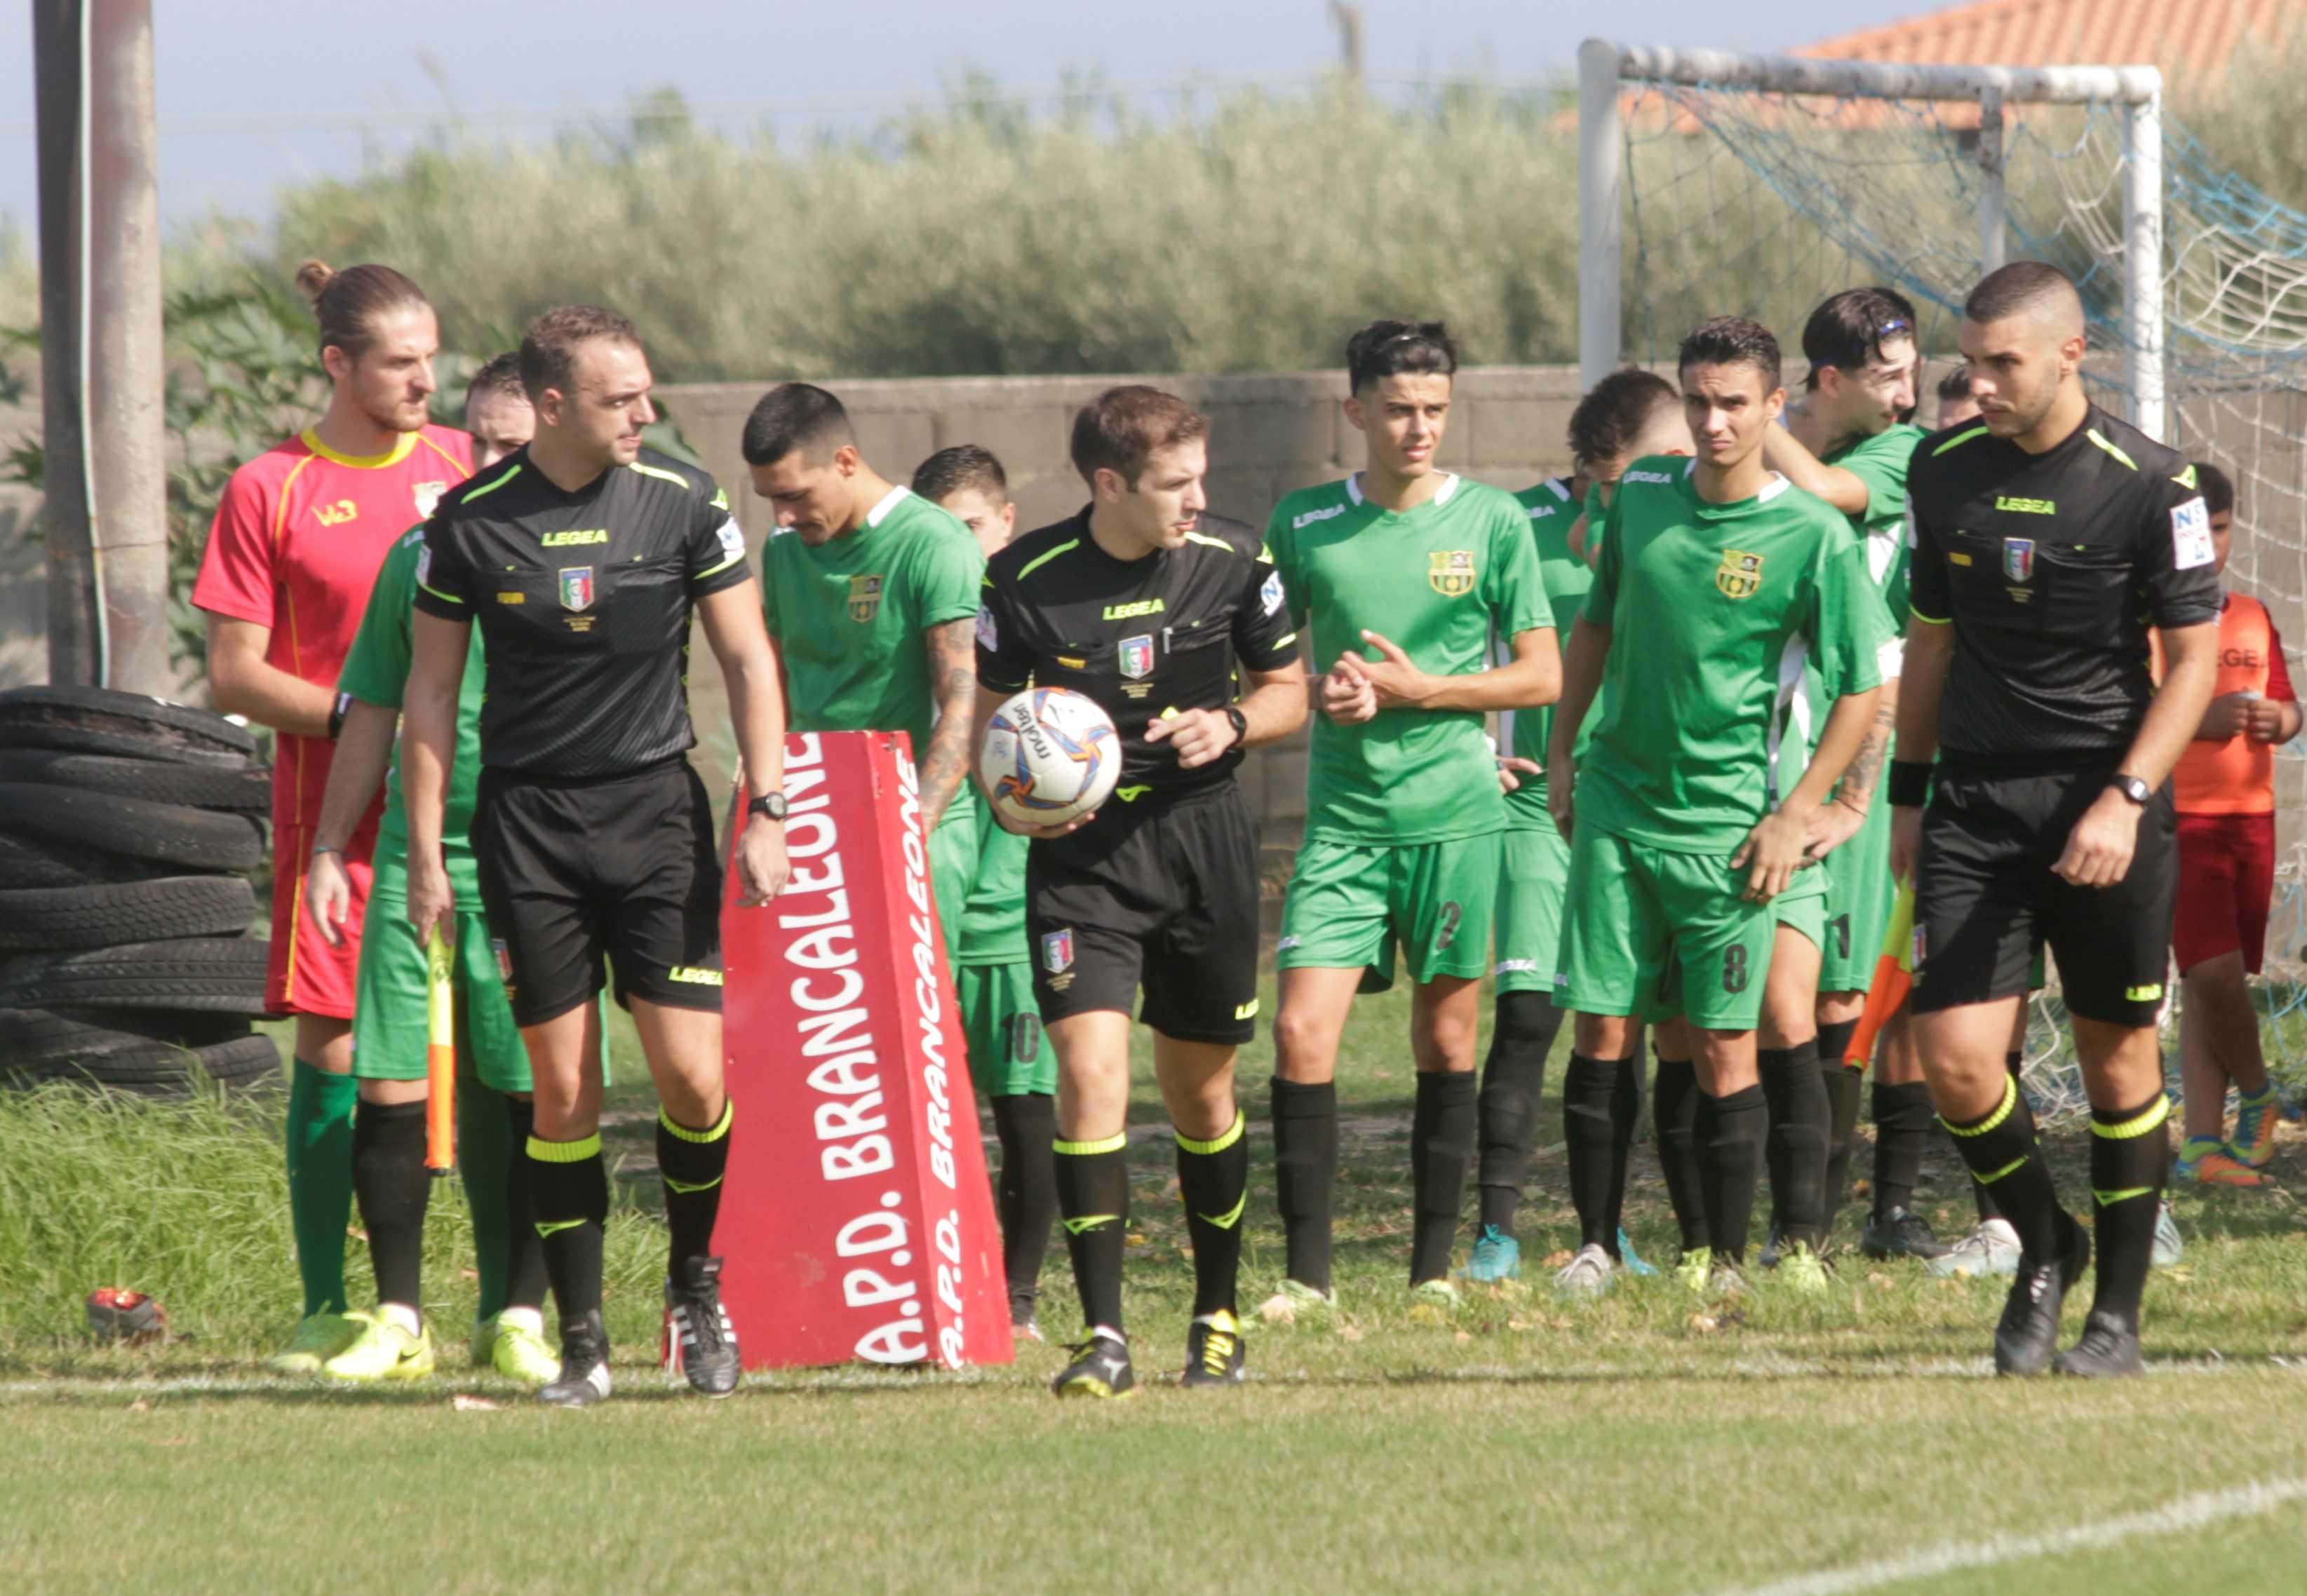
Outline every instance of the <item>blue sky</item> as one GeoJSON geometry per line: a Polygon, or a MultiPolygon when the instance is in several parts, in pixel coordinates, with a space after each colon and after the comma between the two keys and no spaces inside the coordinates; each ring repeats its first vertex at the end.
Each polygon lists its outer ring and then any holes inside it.
{"type": "MultiPolygon", "coordinates": [[[[759,0],[675,0],[652,6],[598,0],[401,0],[390,8],[333,0],[159,0],[155,4],[164,218],[175,226],[215,211],[264,217],[279,185],[349,173],[403,148],[450,109],[519,138],[548,136],[556,120],[614,119],[633,96],[668,83],[715,112],[715,127],[758,126],[768,111],[782,133],[868,124],[975,68],[1010,88],[1044,88],[1086,69],[1118,85],[1298,77],[1333,63],[1336,48],[1325,0],[1162,0],[1158,7],[1055,0],[889,0],[793,4],[759,0]]],[[[1522,81],[1568,71],[1580,40],[1603,15],[1622,41],[1778,51],[1943,4],[1941,0],[1614,0],[1606,7],[1558,0],[1364,0],[1368,57],[1372,75],[1456,73],[1522,81]]],[[[0,210],[30,230],[36,211],[30,7],[20,3],[0,5],[0,210]]]]}

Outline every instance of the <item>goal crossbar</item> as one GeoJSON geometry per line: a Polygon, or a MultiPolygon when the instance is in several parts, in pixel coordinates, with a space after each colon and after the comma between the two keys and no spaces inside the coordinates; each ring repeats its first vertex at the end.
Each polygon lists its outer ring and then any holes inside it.
{"type": "Polygon", "coordinates": [[[2162,295],[2162,74],[2152,65],[2003,66],[1800,59],[1628,46],[1591,38],[1580,49],[1580,358],[1582,387],[1590,388],[1618,363],[1622,354],[1622,266],[1625,168],[1624,85],[1634,83],[1850,98],[1973,102],[1979,106],[1979,257],[1985,270],[2003,263],[2005,209],[2002,172],[2003,107],[2011,104],[2115,104],[2123,107],[2123,384],[2131,396],[2134,423],[2152,436],[2165,437],[2165,330],[2162,295]]]}

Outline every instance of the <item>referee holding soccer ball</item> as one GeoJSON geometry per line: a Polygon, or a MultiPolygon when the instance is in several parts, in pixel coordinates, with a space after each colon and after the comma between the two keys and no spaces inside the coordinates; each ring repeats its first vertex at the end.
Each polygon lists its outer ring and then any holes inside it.
{"type": "Polygon", "coordinates": [[[1218,1387],[1240,1380],[1243,1363],[1235,1295],[1249,1160],[1233,1083],[1235,1050],[1255,1034],[1258,882],[1254,824],[1232,775],[1246,747],[1286,738],[1307,718],[1309,699],[1280,580],[1251,528],[1205,514],[1207,422],[1181,399],[1146,386],[1105,391],[1076,416],[1070,452],[1093,497],[1077,515],[1021,537],[991,559],[977,627],[976,747],[1003,701],[1027,686],[1070,688],[1096,701],[1119,730],[1123,772],[1104,808],[1067,826],[1031,829],[1002,815],[1002,824],[1032,836],[1025,901],[1038,1003],[1059,1062],[1056,1162],[1059,1202],[1088,1329],[1052,1387],[1059,1396],[1127,1397],[1136,1388],[1120,1306],[1128,1191],[1126,1134],[1131,1001],[1144,986],[1143,1018],[1155,1030],[1155,1073],[1175,1127],[1179,1177],[1196,1261],[1196,1298],[1183,1384],[1218,1387]]]}

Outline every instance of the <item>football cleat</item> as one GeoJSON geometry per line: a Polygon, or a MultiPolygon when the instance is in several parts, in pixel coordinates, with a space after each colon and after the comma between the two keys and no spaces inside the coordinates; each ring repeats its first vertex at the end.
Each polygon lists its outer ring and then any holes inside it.
{"type": "Polygon", "coordinates": [[[1702,1246],[1685,1250],[1674,1269],[1676,1280],[1694,1294],[1703,1295],[1707,1292],[1712,1270],[1712,1255],[1710,1248],[1702,1246]]]}
{"type": "Polygon", "coordinates": [[[1941,1255],[1925,1260],[1928,1273],[1940,1277],[2009,1275],[2017,1271],[2021,1250],[2017,1233],[2008,1221],[1998,1217],[1985,1220],[1941,1255]]]}
{"type": "Polygon", "coordinates": [[[427,1327],[413,1333],[393,1319],[380,1316],[371,1318],[350,1344],[322,1365],[322,1374],[331,1379],[364,1383],[425,1378],[433,1373],[436,1361],[433,1344],[427,1327]]]}
{"type": "Polygon", "coordinates": [[[1557,1272],[1554,1283],[1557,1292],[1565,1295],[1599,1296],[1608,1290],[1617,1266],[1605,1249],[1595,1243],[1583,1244],[1569,1263],[1557,1272]]]}
{"type": "Polygon", "coordinates": [[[1861,1250],[1866,1257],[1879,1260],[1904,1257],[1932,1260],[1947,1256],[1953,1249],[1939,1240],[1925,1219],[1904,1207],[1895,1207],[1880,1220],[1870,1220],[1862,1233],[1861,1250]]]}
{"type": "Polygon", "coordinates": [[[1771,1275],[1774,1280],[1805,1294],[1818,1295],[1825,1293],[1830,1284],[1828,1267],[1806,1243],[1797,1242],[1786,1245],[1771,1275]]]}
{"type": "Polygon", "coordinates": [[[2167,1268],[2176,1266],[2183,1258],[2183,1242],[2169,1202],[2165,1199],[2159,1205],[2149,1259],[2150,1267],[2167,1268]]]}
{"type": "Polygon", "coordinates": [[[2089,1228],[2066,1218],[2068,1239],[2061,1252],[2045,1259],[2021,1259],[1994,1335],[1994,1358],[1997,1374],[2022,1376],[2042,1373],[2054,1358],[2063,1297],[2087,1268],[2091,1250],[2089,1228]]]}
{"type": "Polygon", "coordinates": [[[2189,1138],[2183,1145],[2173,1169],[2174,1179],[2200,1184],[2234,1188],[2257,1188],[2268,1183],[2260,1170],[2242,1156],[2239,1150],[2215,1138],[2189,1138]]]}
{"type": "Polygon", "coordinates": [[[2084,1331],[2074,1347],[2058,1355],[2053,1366],[2056,1374],[2100,1378],[2140,1375],[2146,1372],[2138,1336],[2117,1314],[2096,1310],[2088,1316],[2084,1331]]]}
{"type": "Polygon", "coordinates": [[[1519,1280],[1521,1270],[1519,1242],[1513,1234],[1497,1226],[1485,1224],[1481,1226],[1467,1263],[1456,1272],[1459,1277],[1471,1283],[1487,1284],[1519,1280]]]}
{"type": "Polygon", "coordinates": [[[1659,1272],[1657,1267],[1642,1259],[1622,1226],[1617,1232],[1618,1263],[1627,1273],[1638,1277],[1656,1277],[1659,1272]]]}
{"type": "Polygon", "coordinates": [[[356,1313],[336,1314],[320,1313],[308,1316],[298,1324],[287,1345],[269,1361],[272,1372],[291,1375],[319,1375],[326,1362],[350,1346],[369,1323],[367,1315],[356,1313]]]}
{"type": "Polygon", "coordinates": [[[1245,1353],[1239,1323],[1231,1311],[1221,1310],[1214,1313],[1195,1318],[1188,1330],[1187,1361],[1180,1382],[1186,1388],[1239,1384],[1245,1379],[1245,1353]]]}
{"type": "Polygon", "coordinates": [[[605,1400],[611,1393],[607,1340],[599,1310],[595,1310],[562,1326],[559,1376],[536,1392],[537,1399],[552,1406],[580,1407],[592,1405],[605,1400]]]}
{"type": "Polygon", "coordinates": [[[2275,1125],[2284,1108],[2277,1088],[2270,1080],[2257,1097],[2239,1096],[2235,1129],[2226,1149],[2238,1162],[2252,1169],[2263,1169],[2271,1159],[2275,1147],[2275,1125]]]}
{"type": "Polygon", "coordinates": [[[1428,1307],[1447,1312],[1455,1310],[1461,1302],[1462,1294],[1456,1284],[1447,1278],[1437,1277],[1415,1283],[1410,1288],[1409,1295],[1412,1305],[1428,1307]]]}
{"type": "Polygon", "coordinates": [[[666,1370],[683,1372],[691,1388],[708,1396],[723,1397],[735,1391],[742,1373],[736,1334],[719,1295],[718,1282],[724,1261],[718,1257],[693,1257],[681,1259],[678,1276],[668,1277],[665,1288],[665,1303],[660,1353],[666,1370]]]}
{"type": "Polygon", "coordinates": [[[535,1390],[558,1379],[562,1367],[540,1328],[521,1322],[509,1322],[501,1316],[494,1324],[489,1365],[501,1376],[535,1390]]]}
{"type": "Polygon", "coordinates": [[[1128,1399],[1137,1395],[1128,1344],[1122,1336],[1102,1327],[1090,1330],[1082,1343],[1068,1346],[1072,1360],[1052,1382],[1052,1393],[1059,1398],[1128,1399]]]}

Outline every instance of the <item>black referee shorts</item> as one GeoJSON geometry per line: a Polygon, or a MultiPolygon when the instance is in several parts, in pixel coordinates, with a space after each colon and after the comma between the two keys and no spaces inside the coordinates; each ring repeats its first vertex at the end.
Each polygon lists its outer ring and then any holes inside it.
{"type": "Polygon", "coordinates": [[[2104,889],[2076,887],[2052,872],[2074,825],[2105,789],[2110,770],[2005,778],[1948,772],[1941,768],[1925,816],[1916,900],[1917,934],[1913,1009],[1925,1012],[2026,994],[2034,947],[2045,941],[2055,959],[2071,1014],[2126,1028],[2154,1025],[2163,1002],[2175,900],[2177,858],[2174,799],[2166,783],[2140,815],[2133,859],[2122,882],[2104,889]]]}
{"type": "Polygon", "coordinates": [[[1096,825],[1065,838],[1032,843],[1026,867],[1026,907],[1037,1003],[1044,1024],[1102,1009],[1128,1012],[1143,986],[1142,1020],[1162,1035],[1184,1041],[1239,1046],[1255,1037],[1259,887],[1255,825],[1238,785],[1230,780],[1204,791],[1174,799],[1110,803],[1096,825]]]}
{"type": "Polygon", "coordinates": [[[721,881],[708,797],[684,757],[622,776],[570,783],[532,781],[484,768],[471,835],[485,910],[518,1024],[537,1025],[591,999],[605,985],[605,955],[622,1005],[636,995],[660,1005],[718,1012],[722,1005],[719,905],[721,881]]]}

